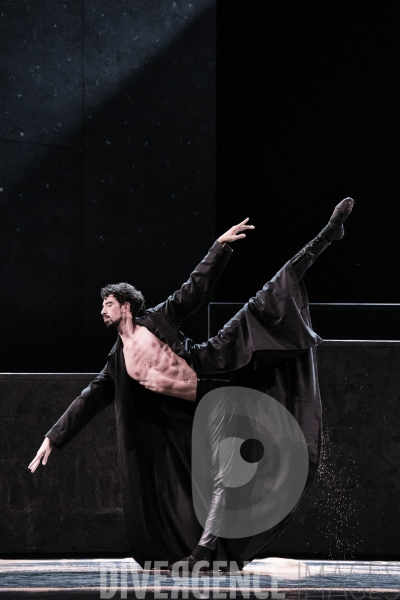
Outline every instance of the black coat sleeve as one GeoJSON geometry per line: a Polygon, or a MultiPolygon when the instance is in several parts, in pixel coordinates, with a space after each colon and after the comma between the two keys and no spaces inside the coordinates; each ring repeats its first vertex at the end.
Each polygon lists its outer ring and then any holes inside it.
{"type": "Polygon", "coordinates": [[[97,414],[113,402],[115,395],[115,384],[106,366],[92,382],[82,391],[81,395],[74,400],[65,412],[50,430],[45,434],[53,443],[56,447],[60,449],[68,443],[76,434],[80,432],[89,421],[97,414]]]}
{"type": "Polygon", "coordinates": [[[191,274],[188,280],[164,302],[149,310],[149,314],[153,311],[162,312],[168,315],[175,323],[179,323],[184,317],[188,316],[197,310],[216,283],[227,263],[233,250],[227,245],[223,246],[220,242],[216,241],[210,249],[208,253],[191,274]]]}

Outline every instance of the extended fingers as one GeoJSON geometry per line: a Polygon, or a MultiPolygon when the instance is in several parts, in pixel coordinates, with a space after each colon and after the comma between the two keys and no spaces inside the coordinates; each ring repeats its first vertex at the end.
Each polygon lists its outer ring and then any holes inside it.
{"type": "Polygon", "coordinates": [[[41,459],[35,458],[30,464],[28,468],[30,469],[32,473],[35,471],[39,463],[39,460],[41,459]]]}
{"type": "Polygon", "coordinates": [[[27,468],[31,470],[32,474],[36,469],[40,463],[42,458],[43,458],[42,464],[45,465],[47,461],[47,458],[50,453],[51,449],[49,452],[42,452],[38,453],[34,459],[31,462],[27,468]]]}
{"type": "Polygon", "coordinates": [[[252,225],[238,225],[240,226],[236,226],[235,231],[237,232],[256,228],[252,225]]]}
{"type": "MultiPolygon", "coordinates": [[[[249,218],[247,218],[245,219],[237,225],[237,227],[244,226],[249,220],[249,218]]],[[[251,227],[253,227],[252,225],[251,227]]]]}
{"type": "Polygon", "coordinates": [[[28,468],[32,468],[30,467],[34,465],[33,464],[37,461],[37,455],[30,463],[28,466],[28,468]]]}
{"type": "Polygon", "coordinates": [[[245,220],[236,225],[231,228],[234,230],[238,230],[242,227],[245,226],[245,225],[249,219],[250,218],[246,218],[245,220]]]}

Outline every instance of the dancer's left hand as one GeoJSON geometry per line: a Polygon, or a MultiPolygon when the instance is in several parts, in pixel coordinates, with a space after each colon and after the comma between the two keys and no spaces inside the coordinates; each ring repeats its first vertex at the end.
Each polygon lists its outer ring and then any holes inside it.
{"type": "Polygon", "coordinates": [[[28,467],[33,474],[41,462],[45,466],[49,456],[52,450],[52,444],[51,440],[46,436],[35,457],[31,462],[28,467]]]}
{"type": "Polygon", "coordinates": [[[246,218],[244,221],[232,227],[226,232],[221,236],[218,239],[219,242],[224,245],[227,242],[233,242],[239,239],[245,238],[247,234],[239,233],[245,230],[256,228],[252,225],[247,225],[249,218],[246,218]]]}

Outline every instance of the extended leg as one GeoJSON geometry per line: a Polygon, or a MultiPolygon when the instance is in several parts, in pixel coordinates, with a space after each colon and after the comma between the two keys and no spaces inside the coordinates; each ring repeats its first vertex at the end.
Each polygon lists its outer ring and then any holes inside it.
{"type": "MultiPolygon", "coordinates": [[[[198,561],[206,561],[211,566],[213,552],[217,549],[218,537],[211,532],[211,520],[218,519],[220,498],[223,491],[222,485],[218,485],[217,469],[215,475],[215,488],[211,501],[206,522],[204,528],[203,533],[196,547],[191,551],[190,555],[173,564],[169,565],[168,569],[172,570],[179,563],[184,563],[184,570],[192,571],[198,561]]],[[[230,381],[221,379],[198,379],[196,404],[200,401],[203,396],[213,389],[230,385],[230,381]]],[[[218,445],[213,438],[209,444],[214,448],[218,448],[218,445]]],[[[213,427],[211,435],[218,438],[218,427],[216,432],[213,427]]],[[[210,569],[204,566],[199,570],[206,571],[210,569]]],[[[212,462],[215,469],[216,458],[215,455],[212,462]]],[[[210,432],[205,432],[205,435],[210,435],[210,432]]]]}
{"type": "Polygon", "coordinates": [[[301,280],[306,270],[313,264],[316,259],[333,241],[341,239],[344,235],[344,229],[343,224],[350,213],[354,205],[354,200],[350,198],[346,198],[337,205],[327,226],[310,242],[297,254],[291,259],[298,281],[301,280]]]}

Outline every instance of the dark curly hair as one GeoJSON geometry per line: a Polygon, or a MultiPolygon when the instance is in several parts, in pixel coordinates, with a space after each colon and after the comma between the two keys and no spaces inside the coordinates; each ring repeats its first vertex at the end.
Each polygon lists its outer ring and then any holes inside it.
{"type": "Polygon", "coordinates": [[[113,295],[121,305],[126,302],[129,302],[132,315],[135,316],[144,306],[144,298],[141,292],[131,285],[131,284],[123,282],[124,283],[110,284],[101,289],[100,295],[103,300],[108,296],[113,295]]]}

